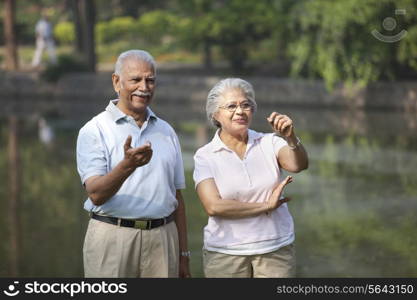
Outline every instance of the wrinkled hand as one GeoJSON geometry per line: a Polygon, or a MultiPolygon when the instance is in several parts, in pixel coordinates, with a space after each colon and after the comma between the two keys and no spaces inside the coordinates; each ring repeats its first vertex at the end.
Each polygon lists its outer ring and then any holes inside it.
{"type": "Polygon", "coordinates": [[[189,270],[189,259],[188,257],[180,256],[179,273],[179,278],[191,278],[191,274],[189,270]]]}
{"type": "Polygon", "coordinates": [[[283,190],[286,185],[292,182],[292,176],[287,176],[284,180],[275,187],[270,197],[267,202],[268,210],[270,211],[276,209],[281,205],[291,200],[290,198],[286,197],[282,199],[280,199],[283,190]]]}
{"type": "Polygon", "coordinates": [[[280,114],[276,112],[272,112],[270,116],[266,119],[270,124],[274,132],[281,136],[281,137],[288,138],[295,134],[294,133],[293,121],[286,115],[280,114]]]}
{"type": "Polygon", "coordinates": [[[126,140],[126,141],[124,145],[124,159],[129,167],[137,169],[135,168],[148,164],[152,156],[153,151],[151,147],[151,143],[149,142],[148,142],[141,146],[136,148],[132,148],[131,145],[132,137],[133,136],[129,135],[126,140]]]}

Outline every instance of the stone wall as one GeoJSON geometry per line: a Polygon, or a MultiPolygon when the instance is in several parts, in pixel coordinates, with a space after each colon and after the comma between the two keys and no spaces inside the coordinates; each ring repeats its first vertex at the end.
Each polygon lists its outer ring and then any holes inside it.
{"type": "MultiPolygon", "coordinates": [[[[349,111],[354,119],[361,115],[363,111],[371,110],[388,112],[393,111],[403,111],[413,118],[417,119],[417,82],[378,82],[365,89],[352,94],[340,87],[331,92],[327,91],[321,81],[288,79],[265,77],[245,77],[255,86],[256,98],[262,117],[272,110],[283,111],[299,110],[304,112],[298,117],[300,123],[306,126],[317,117],[317,111],[349,111]]],[[[55,84],[48,84],[38,79],[35,74],[19,73],[6,73],[0,74],[0,101],[1,105],[0,118],[12,113],[19,115],[41,114],[53,112],[63,118],[82,121],[88,120],[94,115],[104,109],[109,99],[116,98],[112,87],[110,71],[96,74],[80,73],[67,75],[55,84]]],[[[181,121],[200,121],[205,119],[205,99],[210,88],[221,78],[217,77],[197,75],[165,74],[159,72],[157,80],[158,85],[152,108],[162,117],[166,118],[172,122],[181,121]]],[[[337,113],[330,113],[328,118],[336,118],[334,122],[341,122],[337,113]]]]}

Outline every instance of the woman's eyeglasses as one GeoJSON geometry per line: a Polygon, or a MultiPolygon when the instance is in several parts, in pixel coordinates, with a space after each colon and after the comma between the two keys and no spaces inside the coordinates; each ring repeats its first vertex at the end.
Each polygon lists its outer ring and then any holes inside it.
{"type": "Polygon", "coordinates": [[[235,112],[239,106],[243,111],[250,111],[253,109],[253,105],[249,102],[245,102],[238,104],[232,103],[226,104],[222,106],[219,107],[229,111],[230,112],[235,112]]]}

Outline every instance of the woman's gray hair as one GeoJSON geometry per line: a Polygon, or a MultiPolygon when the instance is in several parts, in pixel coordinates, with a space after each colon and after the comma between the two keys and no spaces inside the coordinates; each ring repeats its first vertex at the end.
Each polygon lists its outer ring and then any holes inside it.
{"type": "Polygon", "coordinates": [[[215,84],[213,88],[209,92],[207,97],[206,108],[206,112],[208,120],[215,126],[220,128],[221,124],[216,120],[214,119],[214,115],[219,108],[219,100],[220,96],[222,96],[224,92],[230,89],[238,89],[242,91],[247,99],[253,106],[253,112],[256,112],[257,106],[255,99],[255,93],[253,88],[251,84],[243,79],[237,78],[227,78],[222,80],[215,84]]]}
{"type": "Polygon", "coordinates": [[[147,51],[141,50],[129,50],[120,54],[117,60],[115,65],[115,69],[114,73],[120,76],[121,73],[124,65],[125,60],[134,59],[141,61],[147,62],[151,65],[153,69],[155,74],[156,74],[156,64],[154,59],[151,54],[150,55],[147,51]]]}

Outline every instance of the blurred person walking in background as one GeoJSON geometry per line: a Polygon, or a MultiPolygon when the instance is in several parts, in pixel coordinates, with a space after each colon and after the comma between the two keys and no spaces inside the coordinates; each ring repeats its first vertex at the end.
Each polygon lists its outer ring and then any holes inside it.
{"type": "Polygon", "coordinates": [[[36,40],[36,49],[32,61],[32,66],[37,67],[40,65],[42,58],[43,53],[46,48],[48,54],[48,58],[50,63],[55,64],[57,61],[56,53],[55,44],[53,37],[53,29],[52,25],[48,19],[48,15],[46,11],[42,11],[40,20],[36,24],[35,28],[36,40]]]}
{"type": "Polygon", "coordinates": [[[295,238],[293,220],[286,203],[291,199],[282,197],[283,188],[293,180],[291,176],[283,178],[281,169],[291,172],[299,172],[308,168],[308,156],[294,130],[293,122],[288,116],[273,112],[267,119],[274,133],[264,134],[249,129],[253,115],[257,108],[254,91],[250,83],[238,78],[228,78],[217,83],[208,94],[206,108],[208,119],[218,128],[211,142],[197,150],[194,157],[195,167],[193,176],[198,195],[209,217],[208,223],[204,230],[203,265],[205,277],[295,277],[295,249],[293,243],[295,238]]]}

